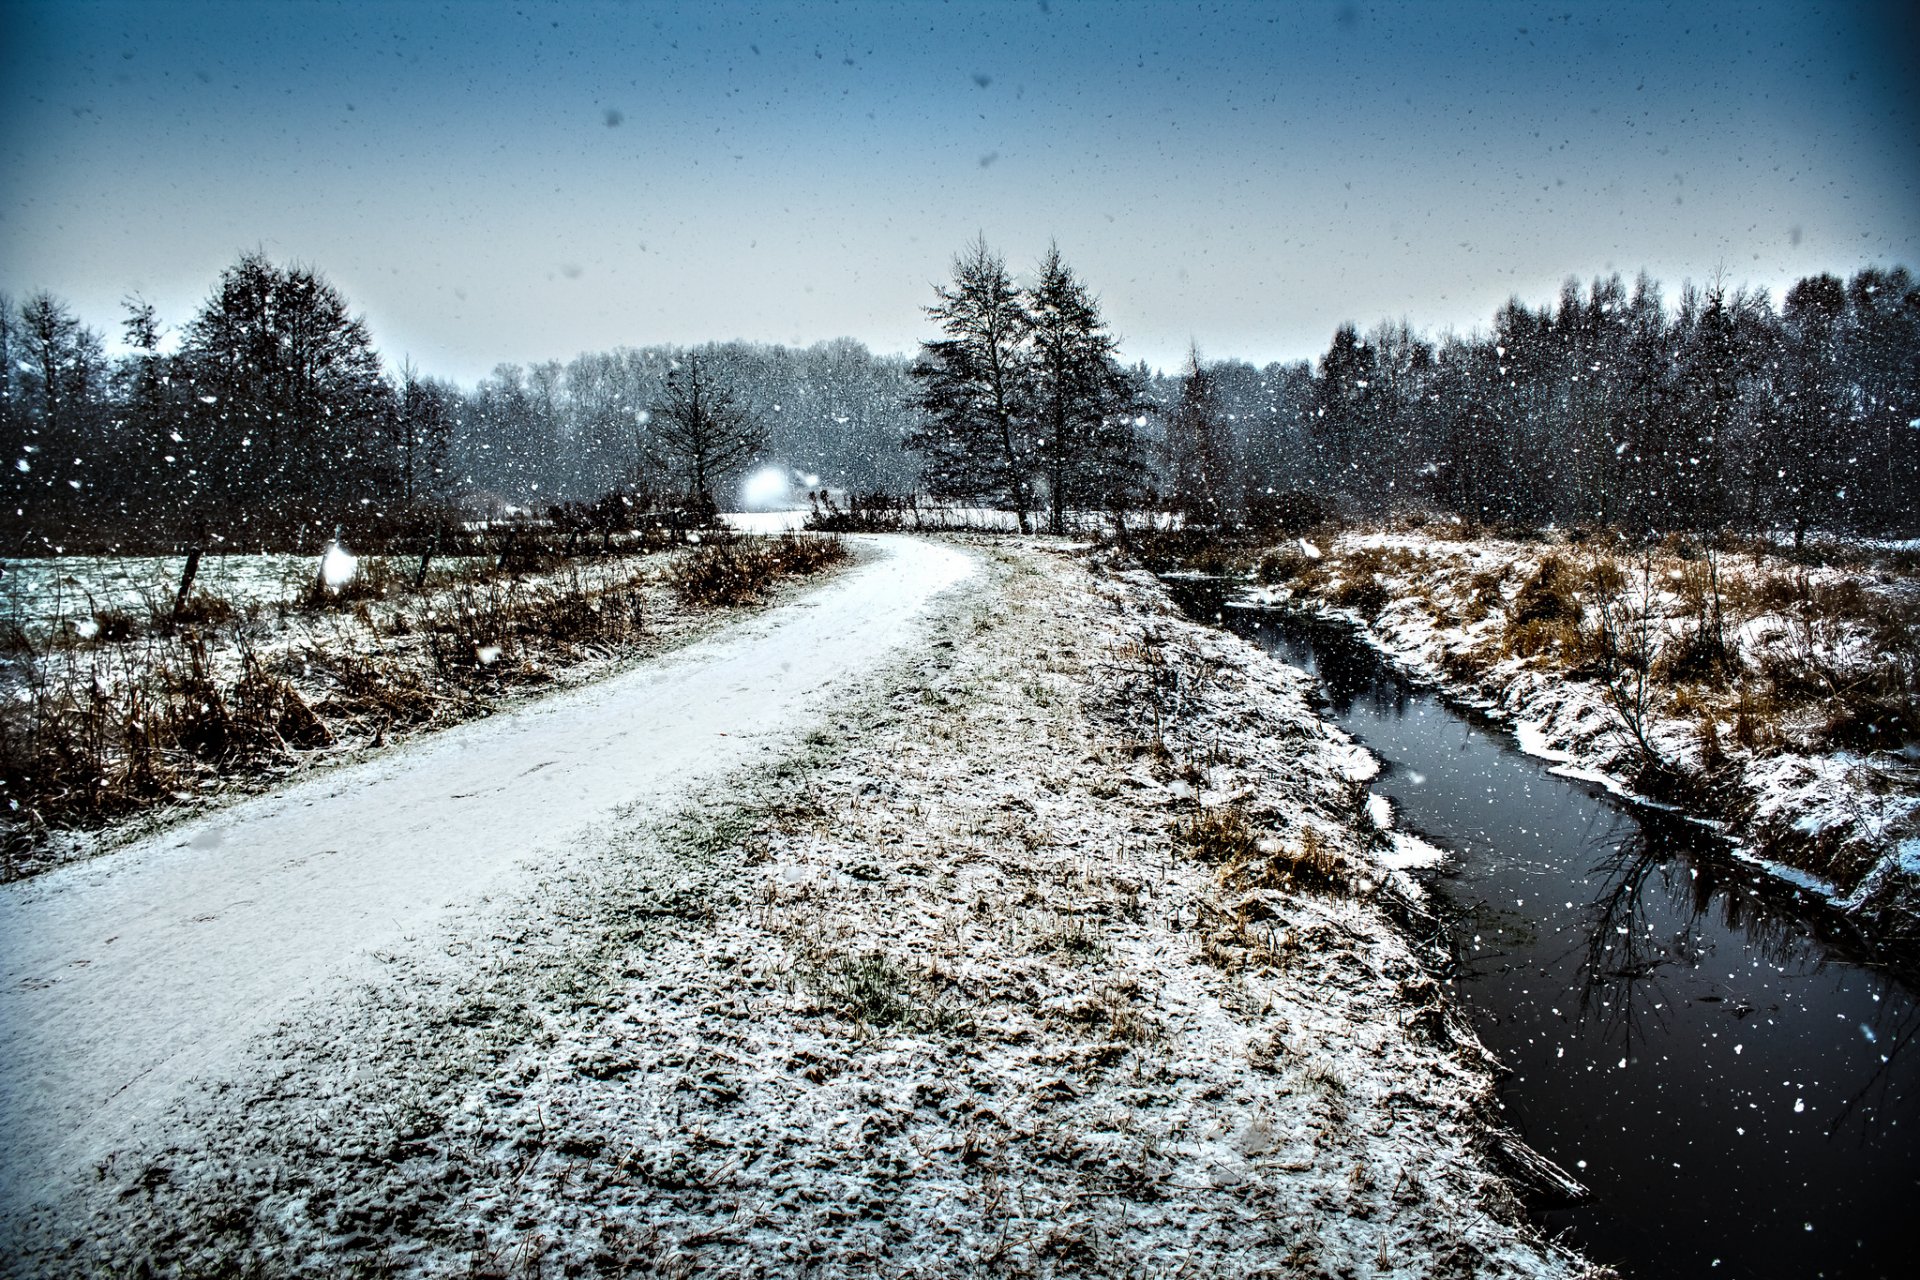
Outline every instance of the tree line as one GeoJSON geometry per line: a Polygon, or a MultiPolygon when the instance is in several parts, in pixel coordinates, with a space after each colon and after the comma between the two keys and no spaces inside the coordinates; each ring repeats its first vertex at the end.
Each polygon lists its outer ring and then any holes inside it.
{"type": "Polygon", "coordinates": [[[1174,374],[1125,364],[1088,285],[1050,248],[1024,285],[982,240],[962,250],[926,313],[934,331],[913,358],[876,354],[847,338],[799,349],[741,342],[619,349],[529,365],[503,364],[469,390],[384,361],[340,292],[313,270],[243,255],[170,343],[149,303],[128,300],[119,358],[54,295],[0,301],[0,548],[17,555],[76,544],[125,545],[208,539],[234,547],[281,546],[454,508],[483,514],[633,493],[727,505],[740,471],[767,461],[787,465],[802,482],[871,493],[925,492],[1013,511],[1024,528],[1151,508],[1206,526],[1266,523],[1332,507],[1365,514],[1413,504],[1499,524],[1597,522],[1647,530],[1745,528],[1915,533],[1920,515],[1920,288],[1903,267],[1800,279],[1776,308],[1766,293],[1714,280],[1668,299],[1651,279],[1569,281],[1550,305],[1505,304],[1486,332],[1431,338],[1403,322],[1340,327],[1319,359],[1257,366],[1193,353],[1174,374]]]}
{"type": "Polygon", "coordinates": [[[906,438],[934,495],[982,501],[1026,515],[1043,504],[1057,532],[1065,511],[1104,512],[1146,506],[1210,527],[1293,522],[1332,510],[1370,514],[1414,505],[1499,524],[1600,523],[1644,531],[1825,528],[1862,533],[1915,532],[1920,520],[1920,288],[1904,268],[1802,278],[1776,310],[1765,292],[1716,281],[1683,288],[1673,306],[1643,273],[1630,289],[1618,275],[1565,284],[1556,303],[1534,308],[1512,299],[1484,333],[1426,338],[1405,322],[1339,327],[1319,360],[1266,365],[1204,360],[1196,349],[1175,375],[1125,368],[1091,294],[1051,249],[1025,289],[1014,284],[1002,258],[978,241],[960,254],[926,314],[938,328],[911,369],[921,422],[906,438]]]}
{"type": "Polygon", "coordinates": [[[900,445],[913,417],[906,396],[906,362],[844,339],[800,349],[739,343],[615,350],[527,366],[504,364],[470,390],[420,373],[409,361],[390,369],[342,294],[311,267],[278,265],[252,252],[224,271],[202,308],[174,335],[166,334],[153,306],[135,297],[125,303],[121,357],[108,359],[103,337],[50,292],[0,304],[0,552],[31,555],[73,546],[158,548],[189,543],[243,548],[307,546],[341,528],[364,532],[466,514],[485,515],[630,494],[649,502],[728,506],[738,472],[761,459],[779,459],[802,475],[862,489],[911,488],[914,469],[900,445]]]}
{"type": "Polygon", "coordinates": [[[1647,531],[1821,528],[1871,534],[1920,532],[1920,290],[1907,270],[1872,268],[1843,280],[1825,273],[1795,282],[1777,309],[1764,291],[1712,283],[1683,288],[1672,306],[1644,274],[1629,288],[1618,275],[1565,283],[1556,302],[1535,308],[1510,300],[1485,333],[1427,338],[1402,321],[1360,331],[1342,325],[1318,361],[1268,365],[1192,360],[1181,376],[1153,379],[1148,390],[1174,452],[1211,461],[1185,468],[1206,509],[1231,522],[1300,494],[1363,512],[1420,504],[1481,521],[1530,525],[1594,522],[1647,531]]]}

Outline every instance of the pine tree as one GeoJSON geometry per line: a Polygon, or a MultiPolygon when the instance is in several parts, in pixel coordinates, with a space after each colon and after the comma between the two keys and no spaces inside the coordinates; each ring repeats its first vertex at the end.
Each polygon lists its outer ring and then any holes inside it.
{"type": "Polygon", "coordinates": [[[1117,340],[1105,330],[1096,301],[1061,259],[1057,247],[1050,248],[1028,297],[1031,383],[1036,420],[1035,455],[1048,487],[1050,533],[1063,534],[1068,509],[1123,508],[1139,488],[1142,466],[1132,422],[1137,409],[1134,384],[1117,361],[1117,340]]]}
{"type": "Polygon", "coordinates": [[[458,392],[448,384],[420,377],[410,361],[401,370],[400,383],[393,401],[391,427],[397,505],[404,510],[443,493],[452,444],[458,420],[460,399],[458,392]]]}
{"type": "Polygon", "coordinates": [[[100,434],[106,403],[106,368],[100,334],[81,323],[65,302],[44,291],[29,296],[21,305],[7,342],[13,372],[7,451],[15,460],[13,481],[22,511],[44,540],[63,542],[66,528],[97,495],[94,463],[101,461],[100,434]]]}
{"type": "Polygon", "coordinates": [[[1163,445],[1172,505],[1189,525],[1218,527],[1232,523],[1235,512],[1232,480],[1233,462],[1230,437],[1220,408],[1213,375],[1201,359],[1198,347],[1191,347],[1176,400],[1167,413],[1163,445]]]}
{"type": "Polygon", "coordinates": [[[1022,532],[1029,531],[1037,457],[1032,369],[1027,344],[1032,321],[1002,259],[979,238],[953,261],[954,285],[936,289],[937,303],[926,310],[945,336],[925,344],[910,373],[921,385],[915,402],[923,417],[906,439],[906,446],[925,458],[924,480],[935,497],[982,500],[1014,509],[1022,532]]]}

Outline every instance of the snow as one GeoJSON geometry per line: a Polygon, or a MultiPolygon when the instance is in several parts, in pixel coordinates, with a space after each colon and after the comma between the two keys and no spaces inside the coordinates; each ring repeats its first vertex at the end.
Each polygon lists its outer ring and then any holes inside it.
{"type": "MultiPolygon", "coordinates": [[[[1639,752],[1600,684],[1535,657],[1498,655],[1504,631],[1503,611],[1475,607],[1474,596],[1490,581],[1509,605],[1549,551],[1577,566],[1586,552],[1551,542],[1436,536],[1427,529],[1392,528],[1346,531],[1329,544],[1326,564],[1331,575],[1342,575],[1347,555],[1372,552],[1391,600],[1374,618],[1328,604],[1331,585],[1306,593],[1287,585],[1247,587],[1238,602],[1269,607],[1301,606],[1351,625],[1384,658],[1415,679],[1445,686],[1453,697],[1508,724],[1519,749],[1553,764],[1552,771],[1652,804],[1633,787],[1639,752]]],[[[1780,878],[1850,909],[1870,904],[1912,878],[1893,850],[1920,822],[1920,774],[1896,743],[1870,757],[1816,749],[1817,719],[1780,725],[1785,740],[1758,751],[1739,746],[1725,730],[1735,713],[1723,706],[1719,743],[1738,802],[1730,806],[1730,830],[1740,857],[1780,878]],[[1854,867],[1841,889],[1822,870],[1854,867]],[[1786,857],[1815,862],[1811,868],[1789,866],[1786,857]]],[[[1750,616],[1728,618],[1728,639],[1751,671],[1814,653],[1822,667],[1850,679],[1880,659],[1865,622],[1817,615],[1812,623],[1750,603],[1750,616]]],[[[1698,715],[1672,712],[1656,701],[1646,717],[1645,734],[1663,760],[1689,769],[1700,765],[1702,746],[1698,715]]],[[[1898,597],[1910,585],[1860,569],[1795,569],[1810,590],[1898,597]]],[[[1742,587],[1756,601],[1785,569],[1726,552],[1717,565],[1731,601],[1742,587]]],[[[1657,588],[1651,594],[1655,648],[1688,629],[1689,606],[1678,592],[1657,588]]],[[[1666,560],[1653,566],[1656,581],[1677,581],[1699,565],[1666,560]]]]}
{"type": "Polygon", "coordinates": [[[228,1267],[344,1273],[380,1266],[418,1275],[656,1269],[734,1274],[1126,1274],[1204,1265],[1226,1273],[1426,1274],[1444,1256],[1489,1276],[1573,1276],[1581,1262],[1528,1229],[1486,1158],[1491,1064],[1390,915],[1419,905],[1381,885],[1441,856],[1355,804],[1377,765],[1312,711],[1310,681],[1239,639],[1181,619],[1150,575],[1022,539],[951,545],[884,539],[886,552],[821,589],[660,663],[393,752],[120,854],[14,886],[5,899],[4,1104],[24,1135],[8,1153],[9,1203],[34,1166],[44,1209],[20,1216],[11,1272],[54,1258],[72,1271],[228,1267]],[[1272,842],[1314,837],[1357,870],[1353,893],[1239,884],[1177,851],[1171,833],[1204,804],[1238,809],[1272,842]]]}
{"type": "MultiPolygon", "coordinates": [[[[180,582],[186,557],[85,557],[65,556],[10,561],[0,566],[0,605],[8,614],[34,625],[57,616],[76,617],[112,610],[129,613],[141,619],[170,605],[180,582]]],[[[195,579],[195,590],[225,597],[237,604],[293,599],[313,583],[319,561],[312,555],[211,555],[201,561],[195,579]]]]}
{"type": "Polygon", "coordinates": [[[219,1074],[237,1046],[274,1024],[289,1004],[365,976],[376,954],[427,928],[449,905],[512,889],[614,812],[666,805],[698,782],[775,750],[822,714],[835,693],[910,639],[929,599],[973,572],[973,557],[939,544],[888,539],[883,554],[813,595],[770,611],[657,664],[533,704],[517,714],[469,723],[146,840],[115,855],[0,888],[0,1110],[10,1117],[0,1203],[56,1184],[59,1173],[87,1167],[163,1112],[190,1078],[219,1074]]]}
{"type": "Polygon", "coordinates": [[[719,519],[738,533],[751,535],[772,536],[804,528],[809,511],[802,509],[747,511],[721,513],[719,519]]]}

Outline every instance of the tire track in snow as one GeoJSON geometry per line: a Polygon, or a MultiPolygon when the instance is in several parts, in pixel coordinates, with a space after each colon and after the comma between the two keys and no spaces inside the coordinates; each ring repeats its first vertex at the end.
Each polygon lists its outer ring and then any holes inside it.
{"type": "Polygon", "coordinates": [[[953,546],[892,537],[859,540],[879,553],[820,589],[632,671],[432,736],[150,837],[109,856],[0,888],[0,1220],[54,1197],[164,1115],[191,1083],[220,1079],[248,1042],[309,1000],[379,969],[377,953],[428,930],[448,908],[509,890],[620,809],[668,807],[694,786],[778,748],[813,722],[827,697],[872,671],[915,636],[930,600],[975,572],[977,557],[953,546]]]}

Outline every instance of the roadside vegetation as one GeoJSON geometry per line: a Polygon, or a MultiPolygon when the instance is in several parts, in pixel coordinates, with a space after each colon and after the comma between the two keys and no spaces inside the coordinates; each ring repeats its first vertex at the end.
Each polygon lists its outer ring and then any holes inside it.
{"type": "Polygon", "coordinates": [[[711,611],[761,601],[783,581],[823,571],[848,555],[838,538],[809,535],[751,540],[709,530],[696,545],[669,549],[631,538],[610,554],[566,555],[560,538],[508,542],[498,554],[430,560],[383,555],[339,562],[332,581],[319,569],[276,592],[230,596],[203,590],[151,594],[144,607],[93,606],[81,583],[49,603],[16,599],[0,626],[0,877],[15,879],[61,861],[73,835],[167,805],[191,803],[234,786],[259,787],[341,751],[383,745],[392,737],[488,714],[505,699],[571,679],[673,642],[711,611]]]}

